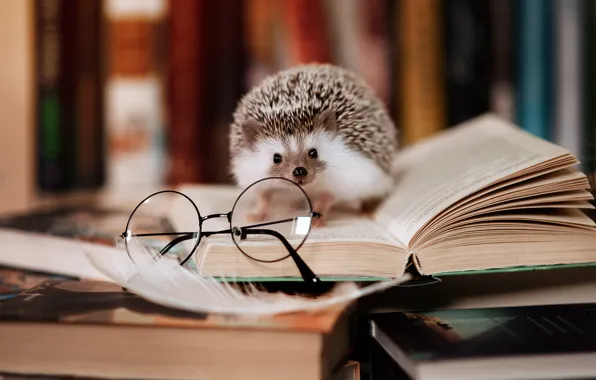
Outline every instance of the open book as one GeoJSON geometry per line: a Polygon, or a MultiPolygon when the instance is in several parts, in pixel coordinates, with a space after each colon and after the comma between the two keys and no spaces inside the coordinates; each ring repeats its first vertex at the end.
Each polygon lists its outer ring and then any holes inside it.
{"type": "MultiPolygon", "coordinates": [[[[335,213],[324,227],[314,228],[298,253],[321,279],[367,278],[378,279],[400,276],[407,270],[413,270],[422,275],[492,269],[596,262],[596,224],[583,211],[594,207],[586,175],[576,169],[577,159],[565,149],[530,135],[508,122],[488,114],[459,125],[402,151],[395,160],[396,182],[394,190],[372,214],[335,213]]],[[[241,278],[301,278],[291,258],[276,263],[260,263],[242,255],[229,236],[213,236],[201,242],[195,259],[203,273],[241,278]]],[[[196,202],[202,215],[229,212],[241,189],[218,185],[191,185],[178,188],[196,202]]],[[[169,217],[174,225],[183,221],[186,205],[174,205],[170,209],[169,217]]],[[[206,222],[208,229],[229,228],[228,222],[215,220],[206,222]]]]}

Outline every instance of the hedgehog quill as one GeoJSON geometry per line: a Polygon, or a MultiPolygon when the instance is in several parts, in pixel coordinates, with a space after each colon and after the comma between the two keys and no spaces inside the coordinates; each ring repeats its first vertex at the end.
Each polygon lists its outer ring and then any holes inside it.
{"type": "MultiPolygon", "coordinates": [[[[392,187],[391,163],[398,148],[397,129],[383,104],[360,76],[350,70],[329,64],[305,64],[284,70],[266,78],[241,98],[233,115],[230,131],[230,168],[235,181],[239,186],[245,187],[262,178],[274,176],[287,178],[299,184],[312,200],[314,210],[323,214],[314,224],[320,226],[325,224],[327,215],[332,206],[339,203],[346,203],[364,205],[376,202],[384,197],[392,187]]],[[[263,192],[253,214],[253,220],[262,220],[266,215],[268,194],[263,192]]]]}

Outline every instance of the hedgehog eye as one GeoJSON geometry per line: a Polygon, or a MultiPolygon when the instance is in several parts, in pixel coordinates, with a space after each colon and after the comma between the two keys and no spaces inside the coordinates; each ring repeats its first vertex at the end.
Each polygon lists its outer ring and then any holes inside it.
{"type": "Polygon", "coordinates": [[[309,157],[314,159],[318,158],[318,154],[317,150],[313,148],[314,149],[310,149],[308,153],[309,157]]]}
{"type": "Polygon", "coordinates": [[[281,163],[282,159],[282,157],[279,153],[275,153],[273,156],[273,161],[276,165],[277,164],[281,163]]]}

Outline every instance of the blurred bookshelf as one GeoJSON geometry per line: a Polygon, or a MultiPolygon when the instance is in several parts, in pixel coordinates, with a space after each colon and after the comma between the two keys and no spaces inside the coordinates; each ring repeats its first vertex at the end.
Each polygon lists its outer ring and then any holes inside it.
{"type": "Polygon", "coordinates": [[[590,0],[235,0],[206,1],[182,0],[4,0],[0,5],[0,47],[4,56],[0,68],[0,214],[69,199],[89,203],[113,193],[136,201],[152,189],[192,182],[228,183],[228,126],[236,103],[247,90],[269,74],[303,62],[329,62],[353,69],[364,77],[394,116],[403,146],[421,141],[446,128],[491,111],[546,139],[564,146],[581,159],[581,169],[594,179],[596,156],[596,80],[594,58],[596,50],[596,5],[590,0]]]}

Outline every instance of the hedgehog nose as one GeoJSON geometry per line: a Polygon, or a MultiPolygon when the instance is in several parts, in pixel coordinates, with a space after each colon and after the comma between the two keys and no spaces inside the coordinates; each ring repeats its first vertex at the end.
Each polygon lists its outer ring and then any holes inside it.
{"type": "Polygon", "coordinates": [[[307,171],[304,167],[298,167],[294,169],[293,174],[296,177],[302,177],[306,176],[308,172],[307,171]]]}

